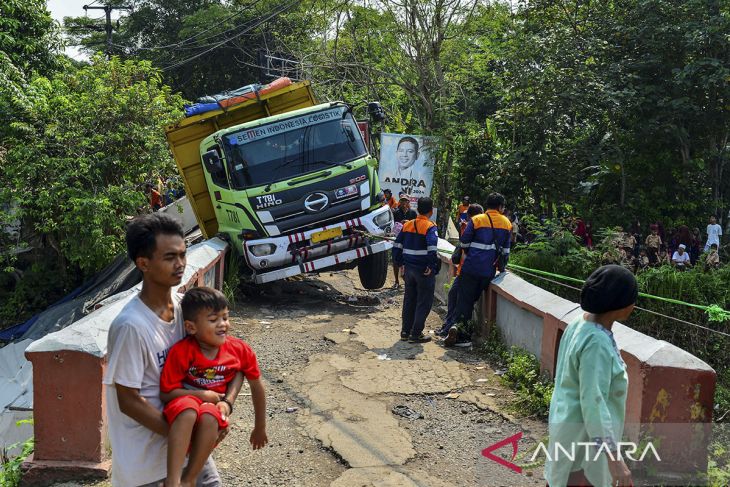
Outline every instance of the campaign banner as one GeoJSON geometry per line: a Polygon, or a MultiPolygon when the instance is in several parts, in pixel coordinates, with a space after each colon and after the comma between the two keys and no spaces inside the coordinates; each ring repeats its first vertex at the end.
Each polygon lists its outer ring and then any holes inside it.
{"type": "Polygon", "coordinates": [[[403,192],[414,204],[419,197],[431,195],[433,180],[433,157],[432,153],[435,146],[435,138],[431,137],[415,135],[382,133],[381,138],[381,143],[378,173],[382,189],[389,189],[397,200],[403,192]]]}

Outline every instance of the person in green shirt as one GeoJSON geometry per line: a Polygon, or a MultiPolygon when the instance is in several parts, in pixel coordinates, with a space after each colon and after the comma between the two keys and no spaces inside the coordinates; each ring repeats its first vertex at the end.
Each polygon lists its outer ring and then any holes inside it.
{"type": "Polygon", "coordinates": [[[606,265],[593,272],[586,281],[581,291],[581,307],[584,313],[567,326],[560,342],[555,378],[555,387],[550,405],[548,458],[545,469],[545,477],[550,487],[581,486],[610,487],[632,485],[631,472],[615,452],[623,434],[628,381],[625,364],[619,352],[611,330],[614,322],[627,319],[633,311],[638,294],[638,287],[633,273],[622,266],[606,265]]]}

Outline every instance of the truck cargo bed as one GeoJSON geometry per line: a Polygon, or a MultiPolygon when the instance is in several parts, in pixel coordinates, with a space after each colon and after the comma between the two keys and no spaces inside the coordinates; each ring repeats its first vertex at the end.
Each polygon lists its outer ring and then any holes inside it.
{"type": "Polygon", "coordinates": [[[185,184],[187,194],[203,235],[207,238],[215,236],[218,231],[218,224],[204,175],[200,155],[200,142],[206,137],[221,129],[266,117],[316,105],[316,101],[309,81],[302,81],[226,109],[217,110],[186,118],[176,124],[166,127],[166,136],[181,175],[185,184]]]}

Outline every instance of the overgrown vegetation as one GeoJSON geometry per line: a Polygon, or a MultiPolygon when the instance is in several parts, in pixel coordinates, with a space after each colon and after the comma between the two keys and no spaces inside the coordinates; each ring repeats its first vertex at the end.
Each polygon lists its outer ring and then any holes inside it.
{"type": "Polygon", "coordinates": [[[545,419],[547,418],[554,385],[549,378],[540,372],[540,365],[538,359],[533,355],[517,347],[507,347],[501,337],[497,326],[493,324],[490,328],[490,335],[482,346],[480,351],[501,373],[500,380],[517,393],[517,399],[513,406],[518,413],[530,416],[535,416],[545,419]]]}
{"type": "MultiPolygon", "coordinates": [[[[20,483],[22,475],[21,466],[24,460],[33,453],[34,447],[34,439],[30,438],[21,444],[19,443],[8,446],[2,453],[0,460],[0,487],[17,487],[20,483]],[[18,447],[22,447],[19,455],[13,457],[9,457],[7,452],[18,447]]],[[[18,426],[22,424],[32,424],[32,420],[22,420],[16,423],[18,426]]]]}
{"type": "Polygon", "coordinates": [[[0,328],[21,322],[48,305],[105,266],[125,249],[124,232],[126,217],[135,215],[145,204],[143,182],[173,173],[173,164],[164,136],[164,126],[178,119],[183,100],[162,83],[160,72],[148,63],[98,57],[82,67],[59,61],[59,69],[45,76],[36,71],[22,72],[0,53],[0,110],[8,121],[0,127],[0,230],[0,328]],[[15,229],[6,233],[6,224],[15,229]]]}

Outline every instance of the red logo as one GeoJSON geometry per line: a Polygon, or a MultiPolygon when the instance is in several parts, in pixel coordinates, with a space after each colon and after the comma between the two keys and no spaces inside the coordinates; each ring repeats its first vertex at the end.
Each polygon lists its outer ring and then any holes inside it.
{"type": "Polygon", "coordinates": [[[518,443],[522,436],[522,432],[519,433],[500,441],[482,450],[481,455],[498,463],[520,474],[522,473],[522,468],[509,461],[495,455],[492,452],[506,445],[511,444],[513,448],[513,452],[511,460],[515,459],[518,449],[518,443]]]}
{"type": "Polygon", "coordinates": [[[364,180],[368,177],[366,175],[362,175],[360,176],[350,180],[350,184],[353,184],[364,180]]]}

